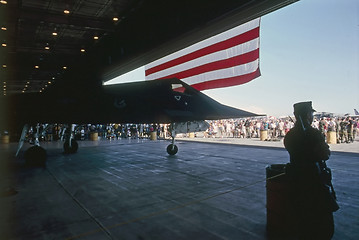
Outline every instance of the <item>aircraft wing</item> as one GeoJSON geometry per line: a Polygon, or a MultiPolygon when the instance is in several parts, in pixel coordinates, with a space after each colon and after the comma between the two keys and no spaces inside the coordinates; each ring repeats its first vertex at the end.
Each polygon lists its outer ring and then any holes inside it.
{"type": "Polygon", "coordinates": [[[147,81],[136,83],[130,83],[105,86],[105,92],[119,103],[114,105],[117,111],[124,118],[125,122],[155,122],[160,123],[179,122],[201,120],[207,120],[256,116],[256,114],[223,105],[197,90],[188,85],[176,78],[166,79],[147,81]]]}
{"type": "Polygon", "coordinates": [[[234,118],[257,116],[256,114],[227,106],[221,104],[206,95],[177,79],[167,79],[102,86],[96,89],[85,90],[86,88],[80,89],[71,94],[64,92],[36,94],[23,94],[9,98],[10,104],[9,110],[7,114],[11,122],[34,123],[163,123],[234,118]]]}

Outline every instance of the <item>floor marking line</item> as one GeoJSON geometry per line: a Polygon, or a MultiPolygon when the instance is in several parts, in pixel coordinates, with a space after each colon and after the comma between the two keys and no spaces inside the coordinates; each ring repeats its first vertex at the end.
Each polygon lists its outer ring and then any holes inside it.
{"type": "Polygon", "coordinates": [[[69,192],[61,182],[56,177],[49,169],[50,168],[46,167],[47,172],[50,174],[59,185],[71,198],[82,210],[86,212],[89,216],[99,227],[97,231],[95,232],[99,232],[102,231],[107,235],[109,239],[114,239],[110,232],[109,231],[106,227],[102,225],[100,221],[98,221],[84,205],[69,192]]]}

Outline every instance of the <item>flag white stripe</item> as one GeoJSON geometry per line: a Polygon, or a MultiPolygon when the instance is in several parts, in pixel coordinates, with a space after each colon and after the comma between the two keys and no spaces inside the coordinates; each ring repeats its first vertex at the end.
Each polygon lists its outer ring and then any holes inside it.
{"type": "Polygon", "coordinates": [[[216,61],[224,60],[233,57],[241,55],[255,50],[259,48],[259,38],[257,38],[242,44],[220,51],[209,54],[181,64],[150,74],[146,76],[146,80],[150,80],[163,78],[170,75],[180,72],[209,63],[216,61]]]}
{"type": "Polygon", "coordinates": [[[259,65],[259,59],[255,60],[255,61],[229,68],[223,69],[207,72],[197,75],[186,78],[181,79],[181,80],[190,85],[196,84],[208,81],[216,80],[221,79],[230,78],[235,76],[239,76],[255,72],[258,69],[259,65]]]}

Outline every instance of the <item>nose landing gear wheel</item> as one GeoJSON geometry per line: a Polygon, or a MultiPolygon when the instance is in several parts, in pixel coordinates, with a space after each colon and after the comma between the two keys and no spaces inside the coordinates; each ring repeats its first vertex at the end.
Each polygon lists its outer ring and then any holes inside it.
{"type": "Polygon", "coordinates": [[[167,153],[170,155],[175,155],[178,151],[178,147],[176,145],[172,144],[171,144],[167,146],[167,153]]]}

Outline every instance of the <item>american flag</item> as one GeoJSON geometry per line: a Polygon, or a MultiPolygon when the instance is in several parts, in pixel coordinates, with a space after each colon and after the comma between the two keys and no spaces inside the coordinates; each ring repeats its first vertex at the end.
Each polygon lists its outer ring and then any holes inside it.
{"type": "Polygon", "coordinates": [[[146,80],[162,79],[167,78],[177,78],[199,90],[227,87],[246,83],[260,76],[259,63],[259,34],[260,18],[251,21],[194,44],[190,46],[150,63],[145,66],[145,74],[146,80]]]}

